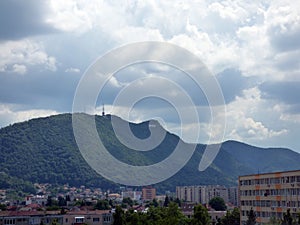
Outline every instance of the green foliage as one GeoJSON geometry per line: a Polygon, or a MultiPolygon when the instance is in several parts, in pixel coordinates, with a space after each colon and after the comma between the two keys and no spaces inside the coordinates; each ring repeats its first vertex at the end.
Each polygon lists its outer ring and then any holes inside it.
{"type": "Polygon", "coordinates": [[[25,181],[21,178],[16,177],[9,175],[8,174],[4,172],[0,172],[0,189],[10,189],[23,192],[25,196],[25,192],[27,194],[32,194],[36,193],[36,190],[31,182],[25,181]]]}
{"type": "Polygon", "coordinates": [[[246,225],[255,225],[256,223],[256,215],[252,208],[251,209],[250,211],[249,211],[247,216],[248,218],[246,222],[246,225]]]}
{"type": "MultiPolygon", "coordinates": [[[[73,133],[71,114],[63,114],[44,118],[40,118],[16,124],[0,129],[0,166],[1,170],[0,177],[0,189],[9,188],[26,193],[34,193],[33,183],[67,184],[78,187],[83,184],[88,187],[100,187],[104,189],[117,189],[117,185],[103,178],[92,169],[83,158],[77,146],[73,133]]],[[[252,157],[244,157],[255,152],[254,156],[263,159],[269,171],[275,170],[296,169],[300,160],[300,155],[285,149],[277,149],[265,150],[235,142],[227,142],[222,145],[221,150],[211,166],[202,172],[198,171],[198,166],[206,146],[198,144],[190,161],[175,175],[167,180],[160,183],[155,186],[158,190],[173,190],[176,185],[214,184],[235,185],[238,175],[256,172],[258,168],[263,168],[256,164],[261,160],[246,162],[242,161],[252,157]],[[281,162],[277,163],[279,158],[281,162]]],[[[179,141],[178,137],[167,132],[166,136],[160,145],[150,151],[133,151],[122,144],[115,135],[111,123],[110,115],[104,117],[95,116],[96,125],[100,138],[110,153],[121,161],[133,165],[148,165],[159,162],[171,154],[179,141]]],[[[144,122],[139,124],[129,124],[132,131],[138,138],[146,138],[150,135],[149,122],[144,122]]],[[[87,130],[87,136],[91,134],[87,130]]],[[[190,145],[186,143],[182,145],[190,145]]]]}
{"type": "Polygon", "coordinates": [[[168,195],[166,195],[163,206],[166,207],[169,205],[170,201],[168,195]]]}
{"type": "Polygon", "coordinates": [[[66,206],[67,204],[67,203],[65,198],[61,196],[59,196],[58,199],[58,206],[66,206]]]}
{"type": "Polygon", "coordinates": [[[124,212],[120,206],[117,206],[114,215],[113,214],[114,220],[114,225],[186,225],[190,224],[190,219],[184,216],[180,210],[175,202],[170,202],[169,207],[150,207],[146,213],[140,212],[135,212],[134,210],[130,209],[124,212]]]}
{"type": "Polygon", "coordinates": [[[200,204],[194,207],[194,214],[191,223],[191,225],[206,225],[210,224],[210,218],[208,212],[206,208],[200,204]]]}
{"type": "Polygon", "coordinates": [[[227,211],[225,215],[225,216],[222,217],[219,222],[218,225],[240,225],[240,213],[239,208],[235,208],[231,211],[227,211]]]}
{"type": "Polygon", "coordinates": [[[52,225],[60,225],[57,220],[58,219],[54,219],[51,224],[52,225]]]}
{"type": "Polygon", "coordinates": [[[109,201],[107,200],[98,200],[94,208],[100,210],[106,210],[110,209],[109,201]]]}
{"type": "Polygon", "coordinates": [[[127,223],[124,220],[124,212],[120,206],[117,206],[114,214],[113,215],[113,225],[124,225],[127,223]]]}
{"type": "Polygon", "coordinates": [[[134,203],[132,199],[128,197],[127,198],[123,198],[122,203],[131,207],[132,207],[134,203]]]}
{"type": "Polygon", "coordinates": [[[209,202],[209,205],[214,209],[217,211],[225,211],[227,207],[226,206],[225,201],[220,197],[216,197],[212,198],[209,202]]]}
{"type": "Polygon", "coordinates": [[[280,225],[281,223],[281,221],[280,220],[275,218],[276,217],[271,217],[269,222],[268,225],[280,225]]]}
{"type": "Polygon", "coordinates": [[[293,223],[293,218],[290,213],[290,209],[287,209],[287,211],[285,214],[284,212],[282,224],[280,225],[292,225],[293,223]]]}
{"type": "Polygon", "coordinates": [[[0,204],[0,211],[5,211],[7,208],[8,207],[4,204],[0,204]]]}

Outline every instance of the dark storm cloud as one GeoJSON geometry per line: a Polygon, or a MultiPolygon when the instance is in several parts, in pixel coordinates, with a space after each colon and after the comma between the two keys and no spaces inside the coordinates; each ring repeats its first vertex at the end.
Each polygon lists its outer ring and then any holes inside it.
{"type": "Polygon", "coordinates": [[[23,38],[29,36],[48,33],[54,32],[57,30],[46,23],[46,17],[49,13],[49,10],[47,10],[47,2],[45,1],[25,0],[27,1],[15,0],[0,0],[0,40],[14,40],[23,38]]]}
{"type": "Polygon", "coordinates": [[[259,86],[259,87],[262,92],[262,97],[266,99],[269,99],[278,100],[283,103],[291,106],[289,108],[289,113],[295,114],[296,113],[300,113],[300,82],[283,81],[281,82],[266,82],[259,86]]]}
{"type": "Polygon", "coordinates": [[[73,99],[76,87],[80,77],[80,75],[69,74],[63,73],[56,73],[44,71],[42,75],[35,72],[30,71],[26,76],[21,76],[17,74],[10,74],[0,73],[0,81],[1,85],[0,92],[0,103],[9,104],[19,105],[24,108],[21,110],[34,109],[51,109],[59,111],[71,111],[72,107],[73,99]]]}
{"type": "Polygon", "coordinates": [[[250,87],[251,83],[253,83],[253,77],[252,79],[245,77],[242,76],[241,72],[235,69],[227,69],[216,75],[222,90],[226,104],[227,104],[235,100],[236,97],[241,95],[243,90],[250,87]]]}

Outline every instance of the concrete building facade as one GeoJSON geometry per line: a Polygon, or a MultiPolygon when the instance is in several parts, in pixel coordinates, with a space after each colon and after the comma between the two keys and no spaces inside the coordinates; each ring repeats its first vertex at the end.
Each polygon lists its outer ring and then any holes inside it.
{"type": "Polygon", "coordinates": [[[218,185],[209,185],[207,186],[177,186],[176,189],[176,197],[187,202],[192,202],[204,204],[208,204],[211,199],[215,197],[219,197],[223,198],[225,202],[229,202],[229,194],[228,190],[230,190],[224,186],[218,185]]]}
{"type": "Polygon", "coordinates": [[[142,188],[142,200],[145,201],[151,201],[156,198],[156,189],[150,186],[149,186],[142,188]]]}
{"type": "Polygon", "coordinates": [[[290,171],[271,173],[257,174],[242,176],[239,177],[239,197],[241,216],[241,224],[244,224],[247,219],[247,214],[252,208],[256,214],[258,224],[265,224],[269,222],[271,218],[282,219],[284,214],[289,209],[294,218],[300,211],[300,170],[295,171],[290,171]]]}

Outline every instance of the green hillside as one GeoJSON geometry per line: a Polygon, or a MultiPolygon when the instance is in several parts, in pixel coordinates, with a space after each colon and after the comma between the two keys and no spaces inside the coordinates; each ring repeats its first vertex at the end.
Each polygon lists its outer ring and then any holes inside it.
{"type": "MultiPolygon", "coordinates": [[[[85,185],[89,187],[114,188],[120,186],[103,178],[94,171],[86,162],[81,155],[74,138],[72,127],[72,114],[62,114],[45,118],[40,118],[16,124],[0,129],[0,165],[2,173],[0,177],[9,176],[20,181],[59,184],[69,184],[73,186],[85,185]]],[[[222,146],[221,150],[212,165],[205,172],[198,172],[198,166],[200,161],[205,147],[205,145],[198,144],[193,156],[184,168],[175,175],[167,180],[156,185],[159,190],[170,190],[174,191],[176,185],[210,184],[236,185],[237,177],[242,174],[255,173],[259,170],[263,172],[291,169],[300,169],[299,162],[300,158],[299,154],[287,149],[263,149],[247,145],[237,142],[225,142],[222,146]]],[[[97,115],[95,118],[99,135],[104,144],[113,156],[124,162],[134,165],[149,165],[153,163],[158,162],[167,157],[171,153],[178,142],[180,138],[172,134],[168,133],[162,143],[153,150],[144,152],[136,151],[126,148],[115,136],[111,124],[111,116],[102,117],[97,115]]],[[[149,122],[145,122],[138,124],[130,124],[130,127],[134,134],[140,138],[145,138],[149,136],[149,122]]],[[[0,182],[0,189],[13,184],[9,183],[0,182]]]]}

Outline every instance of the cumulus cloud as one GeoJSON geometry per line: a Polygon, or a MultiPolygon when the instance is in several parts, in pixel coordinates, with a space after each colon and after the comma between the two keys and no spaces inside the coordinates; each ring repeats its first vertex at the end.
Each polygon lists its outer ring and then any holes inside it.
{"type": "Polygon", "coordinates": [[[298,49],[300,48],[300,43],[299,39],[300,33],[300,20],[299,16],[300,11],[299,7],[299,3],[289,2],[293,4],[288,4],[285,2],[277,2],[273,5],[271,5],[266,14],[266,19],[267,31],[268,37],[269,35],[270,42],[274,48],[278,51],[288,51],[298,49]]]}
{"type": "Polygon", "coordinates": [[[27,71],[27,69],[25,65],[15,64],[12,66],[13,72],[21,74],[25,74],[27,71]]]}
{"type": "MultiPolygon", "coordinates": [[[[82,72],[98,57],[118,46],[137,41],[155,40],[171,42],[189,50],[200,58],[216,76],[223,91],[227,109],[228,128],[226,138],[233,138],[256,144],[278,143],[280,139],[288,146],[297,146],[291,137],[299,131],[299,82],[300,66],[299,62],[300,50],[299,3],[290,0],[282,1],[234,1],[226,0],[219,2],[207,0],[199,1],[163,1],[159,2],[149,1],[103,1],[93,0],[88,2],[75,0],[61,1],[50,0],[39,4],[30,0],[25,2],[3,0],[0,4],[0,102],[26,105],[24,112],[34,108],[44,109],[50,104],[54,111],[68,111],[72,102],[74,93],[82,72]],[[72,73],[71,77],[64,73],[72,73]]],[[[217,125],[212,128],[209,123],[209,111],[206,107],[205,96],[193,83],[177,71],[162,65],[150,66],[145,64],[138,67],[131,67],[122,71],[110,80],[99,101],[104,102],[107,106],[111,105],[118,92],[136,79],[149,76],[161,76],[165,78],[172,78],[175,82],[188,91],[203,117],[200,125],[205,131],[201,140],[217,136],[220,129],[217,125]]],[[[131,115],[139,121],[154,116],[163,118],[167,114],[166,124],[173,130],[179,132],[178,118],[169,111],[168,105],[149,103],[138,105],[131,115]]],[[[150,84],[157,87],[157,94],[168,91],[158,81],[150,84]]],[[[191,123],[182,128],[191,132],[199,125],[191,123]]],[[[151,86],[142,86],[145,91],[151,86]]],[[[177,95],[173,90],[168,93],[177,95]]]]}
{"type": "Polygon", "coordinates": [[[3,127],[8,125],[9,124],[26,121],[33,118],[51,116],[49,115],[54,115],[58,114],[58,112],[54,110],[40,109],[20,110],[17,109],[21,106],[16,105],[8,104],[10,105],[4,104],[0,104],[0,114],[1,118],[0,123],[0,127],[3,127]]]}
{"type": "Polygon", "coordinates": [[[56,60],[53,56],[49,56],[45,51],[43,45],[31,40],[25,39],[26,40],[14,41],[8,41],[0,44],[0,71],[4,72],[8,71],[18,72],[22,74],[26,73],[27,69],[25,68],[28,66],[41,66],[45,69],[53,71],[57,70],[56,69],[56,60]]]}

